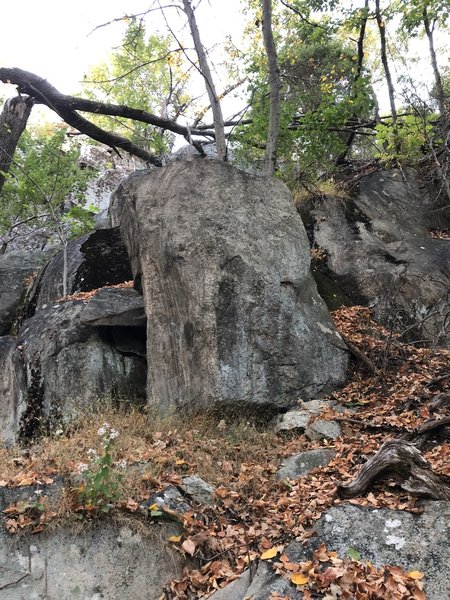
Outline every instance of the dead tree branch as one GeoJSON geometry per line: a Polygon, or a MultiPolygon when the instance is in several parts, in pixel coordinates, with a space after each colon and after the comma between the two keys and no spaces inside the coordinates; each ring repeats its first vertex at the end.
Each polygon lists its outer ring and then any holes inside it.
{"type": "Polygon", "coordinates": [[[450,500],[450,478],[433,472],[431,466],[423,457],[414,443],[400,439],[393,439],[385,442],[376,454],[363,465],[353,481],[348,485],[338,484],[337,493],[340,498],[347,499],[353,498],[366,492],[374,482],[384,479],[393,478],[405,492],[429,497],[436,500],[450,500]]]}
{"type": "Polygon", "coordinates": [[[32,73],[16,68],[0,68],[0,81],[17,85],[19,92],[30,96],[36,103],[45,105],[58,114],[67,124],[84,134],[112,148],[116,151],[122,150],[142,159],[148,163],[161,166],[161,160],[135,144],[128,139],[102,129],[80,115],[77,111],[120,117],[147,123],[156,127],[182,135],[187,139],[192,135],[196,135],[214,139],[215,135],[213,131],[192,129],[181,125],[171,120],[162,118],[142,110],[122,105],[114,105],[62,94],[48,82],[44,79],[32,73]]]}

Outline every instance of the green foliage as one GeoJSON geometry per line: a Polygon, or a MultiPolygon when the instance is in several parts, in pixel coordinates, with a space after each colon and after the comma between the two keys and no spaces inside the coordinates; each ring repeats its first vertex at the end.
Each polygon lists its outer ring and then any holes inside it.
{"type": "Polygon", "coordinates": [[[397,123],[397,128],[394,130],[391,122],[384,122],[377,125],[376,132],[377,133],[376,142],[378,149],[377,157],[384,162],[390,163],[403,162],[401,163],[411,164],[424,155],[424,149],[428,148],[429,142],[433,134],[433,127],[431,123],[431,117],[424,118],[414,115],[408,115],[401,118],[397,123]]]}
{"type": "Polygon", "coordinates": [[[120,497],[120,490],[123,480],[122,475],[117,472],[113,464],[112,454],[115,442],[119,433],[106,422],[98,429],[98,434],[100,438],[102,450],[100,456],[93,448],[89,452],[89,456],[90,464],[83,464],[79,466],[82,473],[84,482],[78,491],[80,501],[86,508],[98,510],[102,512],[108,512],[112,506],[120,497]]]}
{"type": "Polygon", "coordinates": [[[348,558],[349,558],[354,561],[360,562],[361,560],[361,555],[359,552],[359,551],[352,547],[349,547],[347,554],[348,558]]]}
{"type": "Polygon", "coordinates": [[[401,14],[402,20],[401,26],[409,35],[414,36],[419,34],[423,28],[424,18],[425,11],[430,23],[436,22],[445,27],[450,17],[450,4],[449,0],[398,0],[394,4],[397,11],[401,14]]]}
{"type": "Polygon", "coordinates": [[[85,207],[85,192],[89,181],[96,173],[92,170],[82,170],[78,164],[80,149],[78,143],[67,140],[65,127],[52,129],[44,128],[23,132],[11,168],[0,196],[0,233],[6,233],[19,222],[27,221],[36,226],[45,226],[56,229],[61,225],[66,237],[82,234],[93,227],[92,207],[85,207]],[[64,211],[69,201],[72,205],[68,212],[64,211]]]}
{"type": "MultiPolygon", "coordinates": [[[[176,119],[185,108],[189,100],[185,92],[187,79],[180,51],[171,49],[171,37],[156,35],[147,36],[143,23],[136,19],[131,19],[122,41],[120,48],[113,53],[109,62],[96,66],[85,76],[84,89],[87,96],[95,100],[138,108],[166,118],[176,119]]],[[[145,123],[132,122],[106,116],[98,116],[94,118],[100,126],[131,139],[138,144],[144,145],[153,153],[157,155],[167,152],[172,142],[170,135],[145,123]]]]}
{"type": "MultiPolygon", "coordinates": [[[[357,55],[353,44],[347,43],[349,24],[344,35],[326,16],[313,25],[314,18],[308,11],[306,3],[296,2],[296,7],[302,9],[302,13],[309,23],[290,11],[283,13],[283,27],[277,26],[278,36],[277,42],[279,63],[282,83],[281,98],[281,128],[278,149],[280,175],[289,183],[293,184],[300,179],[315,180],[320,173],[331,172],[335,161],[344,148],[347,135],[339,131],[351,119],[371,116],[373,109],[373,94],[368,73],[357,74],[357,55]]],[[[267,70],[266,59],[257,35],[253,34],[255,38],[254,47],[248,66],[248,72],[251,79],[251,116],[253,124],[237,129],[235,156],[245,165],[261,159],[267,134],[269,105],[266,76],[267,70]]]]}

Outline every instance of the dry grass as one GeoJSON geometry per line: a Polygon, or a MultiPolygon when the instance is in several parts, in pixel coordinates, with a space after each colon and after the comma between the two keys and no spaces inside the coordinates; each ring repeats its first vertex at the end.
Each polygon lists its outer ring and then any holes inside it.
{"type": "Polygon", "coordinates": [[[315,182],[307,187],[302,186],[296,189],[293,194],[294,203],[297,208],[309,200],[314,197],[324,197],[331,196],[337,198],[344,199],[348,198],[348,190],[344,183],[335,181],[332,179],[327,179],[327,180],[315,182]]]}
{"type": "Polygon", "coordinates": [[[184,417],[179,415],[163,419],[132,407],[124,403],[121,407],[103,406],[101,413],[94,412],[85,415],[57,435],[43,437],[27,448],[22,447],[0,448],[0,484],[19,485],[21,480],[28,481],[33,474],[37,480],[41,476],[52,477],[58,473],[76,482],[80,463],[89,463],[88,452],[91,448],[101,453],[98,429],[106,422],[119,433],[114,448],[114,460],[116,464],[125,463],[123,496],[148,497],[149,482],[155,487],[162,487],[174,473],[181,476],[194,473],[215,485],[222,482],[224,476],[237,476],[243,464],[265,462],[269,454],[277,455],[281,449],[282,443],[278,437],[271,433],[260,423],[236,416],[224,418],[211,414],[192,415],[184,417]]]}

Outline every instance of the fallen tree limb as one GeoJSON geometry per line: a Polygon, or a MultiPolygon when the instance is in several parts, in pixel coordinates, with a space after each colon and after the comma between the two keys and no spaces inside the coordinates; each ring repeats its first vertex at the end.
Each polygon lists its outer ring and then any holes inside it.
{"type": "Polygon", "coordinates": [[[450,373],[449,373],[444,374],[444,375],[434,379],[426,384],[425,388],[426,387],[428,388],[436,385],[442,381],[443,381],[450,378],[450,373]]]}
{"type": "Polygon", "coordinates": [[[450,425],[450,415],[445,417],[432,419],[428,420],[417,428],[414,433],[418,435],[423,435],[444,427],[450,425]]]}
{"type": "MultiPolygon", "coordinates": [[[[160,159],[135,144],[128,139],[102,129],[80,115],[77,111],[114,116],[142,122],[182,135],[189,141],[192,135],[197,135],[212,139],[216,138],[214,132],[205,130],[191,129],[168,119],[164,119],[142,110],[133,108],[123,105],[113,105],[95,101],[62,94],[46,80],[34,74],[18,68],[0,68],[0,81],[16,85],[20,93],[27,94],[36,103],[45,105],[56,113],[68,124],[84,134],[116,150],[120,149],[140,158],[149,163],[158,166],[162,164],[160,159]]],[[[194,141],[194,145],[200,153],[204,155],[201,145],[194,141]]]]}
{"type": "Polygon", "coordinates": [[[363,465],[353,481],[348,485],[338,484],[337,489],[337,494],[340,498],[347,499],[353,498],[366,492],[374,482],[384,479],[393,478],[405,492],[429,497],[436,500],[450,500],[450,478],[433,472],[431,466],[422,456],[420,452],[413,443],[398,439],[393,439],[385,442],[376,454],[363,465]]]}
{"type": "Polygon", "coordinates": [[[441,393],[433,397],[431,401],[428,406],[430,412],[435,412],[439,410],[449,408],[450,406],[450,393],[447,394],[441,393]]]}

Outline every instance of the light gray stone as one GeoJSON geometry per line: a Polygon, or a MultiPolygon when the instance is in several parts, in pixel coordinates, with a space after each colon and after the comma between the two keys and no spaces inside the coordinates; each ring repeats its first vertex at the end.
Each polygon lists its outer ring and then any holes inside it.
{"type": "Polygon", "coordinates": [[[250,570],[245,570],[239,578],[235,580],[223,588],[215,592],[210,596],[209,600],[242,600],[247,597],[248,597],[246,593],[251,583],[250,578],[250,570]]]}
{"type": "Polygon", "coordinates": [[[334,458],[335,454],[334,450],[322,448],[305,451],[287,458],[283,462],[276,475],[277,479],[296,479],[305,476],[313,469],[317,467],[326,465],[334,458]]]}
{"type": "Polygon", "coordinates": [[[301,600],[303,594],[295,589],[297,588],[287,580],[275,573],[270,563],[262,561],[260,561],[251,581],[250,580],[250,571],[245,571],[240,578],[227,586],[211,595],[209,600],[269,600],[273,594],[277,594],[281,596],[287,596],[292,600],[301,600]]]}
{"type": "MultiPolygon", "coordinates": [[[[336,551],[341,558],[346,556],[349,549],[353,548],[359,552],[363,561],[370,561],[376,566],[388,565],[401,566],[405,571],[418,570],[425,574],[425,591],[427,600],[442,600],[450,598],[450,556],[448,542],[450,535],[450,503],[433,501],[425,503],[425,511],[420,516],[403,511],[394,511],[387,509],[372,510],[348,504],[329,508],[315,526],[316,536],[312,537],[309,545],[311,552],[323,542],[330,551],[336,551]]],[[[298,554],[304,556],[305,550],[303,546],[297,545],[298,554]]],[[[294,548],[291,548],[292,558],[295,558],[294,548]]]]}
{"type": "Polygon", "coordinates": [[[296,410],[309,412],[311,414],[318,415],[328,408],[333,408],[338,404],[332,400],[326,400],[314,398],[314,399],[306,401],[299,401],[296,410]]]}
{"type": "Polygon", "coordinates": [[[162,511],[164,507],[180,515],[192,510],[192,506],[188,503],[186,499],[175,486],[169,486],[162,490],[151,495],[150,498],[141,504],[141,509],[147,510],[154,505],[157,505],[162,511]]]}
{"type": "Polygon", "coordinates": [[[299,432],[303,433],[308,425],[311,415],[309,412],[296,410],[292,410],[277,416],[272,420],[273,432],[278,433],[284,431],[298,430],[299,432]]]}
{"type": "Polygon", "coordinates": [[[0,597],[4,600],[72,600],[122,600],[127,597],[136,600],[155,600],[160,597],[164,585],[181,574],[182,560],[179,554],[173,552],[165,540],[170,536],[179,532],[174,525],[155,526],[153,532],[146,536],[112,522],[99,521],[94,524],[86,522],[77,528],[62,527],[50,532],[29,536],[10,536],[0,529],[0,597]]]}
{"type": "Polygon", "coordinates": [[[196,501],[203,504],[208,505],[214,504],[214,488],[207,482],[195,475],[184,477],[180,486],[182,490],[196,501]]]}
{"type": "Polygon", "coordinates": [[[178,162],[151,172],[136,173],[120,185],[112,200],[112,225],[119,224],[130,257],[137,290],[142,284],[147,320],[148,402],[163,413],[174,412],[183,407],[210,407],[214,405],[240,405],[292,407],[300,397],[306,399],[328,392],[345,380],[347,353],[311,278],[308,240],[287,188],[280,181],[248,175],[227,164],[213,160],[178,162]]]}
{"type": "Polygon", "coordinates": [[[312,440],[317,440],[326,439],[333,440],[339,437],[342,433],[342,429],[339,423],[335,421],[328,421],[319,419],[311,423],[306,427],[305,434],[312,440]]]}

